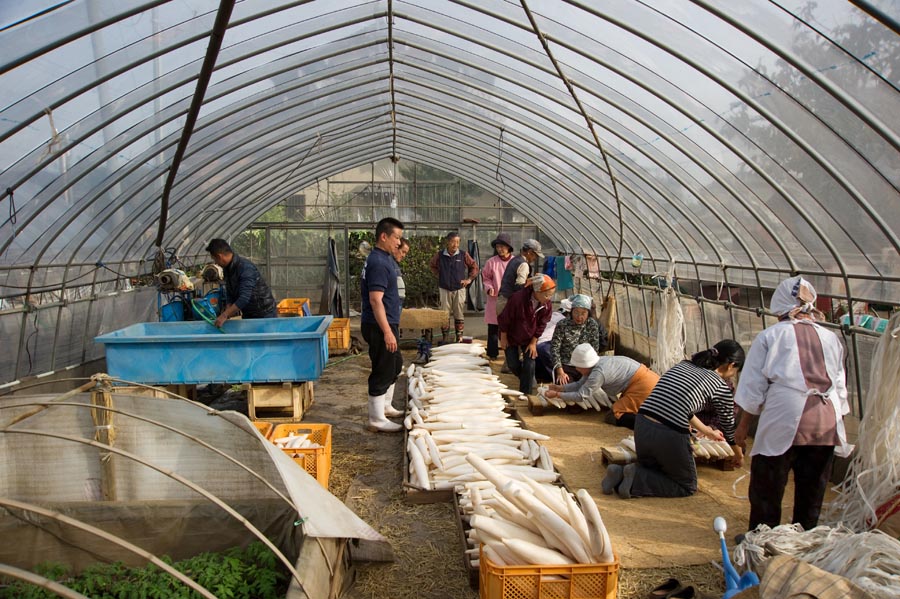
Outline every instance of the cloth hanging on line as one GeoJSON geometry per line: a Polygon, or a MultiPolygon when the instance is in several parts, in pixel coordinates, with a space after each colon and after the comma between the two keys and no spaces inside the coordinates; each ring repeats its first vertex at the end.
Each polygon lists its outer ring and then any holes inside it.
{"type": "Polygon", "coordinates": [[[467,303],[468,309],[478,311],[484,311],[485,300],[483,280],[480,268],[481,265],[478,244],[474,239],[468,242],[468,253],[479,266],[479,272],[475,279],[471,282],[466,291],[467,303]]]}
{"type": "Polygon", "coordinates": [[[319,312],[330,314],[338,318],[343,318],[344,314],[343,301],[340,280],[340,272],[336,252],[336,244],[334,238],[329,238],[326,260],[325,282],[321,299],[319,312]]]}

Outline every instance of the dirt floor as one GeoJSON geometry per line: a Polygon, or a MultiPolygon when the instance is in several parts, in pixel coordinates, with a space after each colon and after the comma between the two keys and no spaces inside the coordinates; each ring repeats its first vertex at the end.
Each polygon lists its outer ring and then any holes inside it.
{"type": "MultiPolygon", "coordinates": [[[[471,589],[463,561],[463,548],[452,503],[414,504],[407,502],[402,487],[402,435],[366,432],[366,381],[370,368],[366,353],[358,356],[334,356],[315,387],[315,402],[303,419],[310,422],[324,422],[333,424],[331,491],[390,541],[396,558],[391,562],[359,562],[350,598],[412,597],[441,599],[478,597],[477,591],[471,589]]],[[[713,562],[722,563],[717,536],[711,528],[715,516],[727,518],[729,547],[734,534],[744,531],[748,514],[746,469],[723,471],[709,465],[699,466],[699,493],[692,497],[679,499],[640,498],[627,501],[601,494],[600,484],[604,471],[599,448],[617,442],[631,431],[604,424],[603,415],[592,411],[572,414],[550,408],[540,417],[531,416],[524,401],[517,410],[529,428],[551,436],[546,445],[570,490],[587,489],[597,501],[621,562],[619,599],[644,598],[649,590],[673,576],[713,597],[723,594],[722,573],[713,562]]],[[[394,407],[402,407],[404,376],[395,390],[394,407]]],[[[406,365],[415,357],[414,344],[403,343],[406,365]]],[[[494,370],[509,387],[517,387],[513,376],[499,374],[499,365],[494,370]]]]}

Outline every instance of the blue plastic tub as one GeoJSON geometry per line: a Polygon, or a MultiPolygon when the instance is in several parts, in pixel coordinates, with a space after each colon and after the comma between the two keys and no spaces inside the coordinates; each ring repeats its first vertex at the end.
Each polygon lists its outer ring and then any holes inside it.
{"type": "Polygon", "coordinates": [[[113,377],[146,384],[248,383],[310,381],[318,379],[328,359],[328,345],[327,330],[334,317],[328,315],[286,319],[276,318],[226,321],[222,333],[206,322],[157,322],[137,324],[94,338],[105,345],[107,372],[113,377]]]}

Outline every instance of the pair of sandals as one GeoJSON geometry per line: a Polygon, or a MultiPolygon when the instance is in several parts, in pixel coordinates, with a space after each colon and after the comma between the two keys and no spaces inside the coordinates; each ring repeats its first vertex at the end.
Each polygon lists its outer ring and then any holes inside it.
{"type": "Polygon", "coordinates": [[[650,591],[648,595],[648,599],[700,599],[703,597],[696,588],[690,585],[684,586],[675,578],[670,578],[669,580],[650,591]]]}

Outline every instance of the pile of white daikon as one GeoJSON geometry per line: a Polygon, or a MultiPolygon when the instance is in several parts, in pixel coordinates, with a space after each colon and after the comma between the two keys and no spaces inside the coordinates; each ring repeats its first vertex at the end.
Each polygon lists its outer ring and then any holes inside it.
{"type": "Polygon", "coordinates": [[[691,440],[691,447],[694,457],[715,460],[734,457],[734,452],[730,445],[724,441],[717,441],[706,438],[699,438],[691,440]]]}
{"type": "MultiPolygon", "coordinates": [[[[292,430],[287,436],[273,439],[273,443],[280,448],[284,450],[297,449],[312,449],[319,448],[322,446],[311,439],[309,434],[295,434],[292,430]]],[[[296,453],[290,457],[298,457],[302,454],[296,453]]]]}
{"type": "MultiPolygon", "coordinates": [[[[423,367],[411,366],[408,370],[409,414],[404,422],[408,430],[409,481],[413,486],[425,490],[456,489],[471,525],[469,543],[482,543],[490,560],[497,565],[538,564],[611,563],[614,559],[609,538],[595,503],[586,491],[578,491],[578,502],[564,489],[550,484],[558,479],[549,452],[537,442],[550,437],[525,429],[505,411],[505,396],[519,396],[519,392],[510,390],[493,375],[484,357],[484,348],[476,344],[454,344],[434,348],[430,362],[423,367]]],[[[467,550],[473,566],[478,566],[477,546],[467,550]]]]}
{"type": "Polygon", "coordinates": [[[553,482],[558,478],[547,450],[536,442],[549,437],[525,429],[504,410],[506,403],[503,396],[519,396],[519,391],[511,391],[492,374],[485,359],[483,346],[475,344],[452,344],[434,348],[430,362],[423,367],[411,365],[408,370],[409,413],[405,421],[408,431],[409,481],[413,486],[424,490],[451,489],[467,482],[484,480],[484,476],[466,461],[466,456],[472,452],[500,469],[505,475],[518,479],[529,478],[542,482],[553,482]]]}
{"type": "Polygon", "coordinates": [[[602,405],[591,395],[580,400],[564,400],[557,396],[552,398],[545,395],[548,387],[542,385],[538,387],[537,395],[539,400],[545,408],[548,404],[558,408],[563,409],[569,406],[578,406],[586,410],[591,409],[598,411],[611,406],[609,405],[602,405]]]}
{"type": "Polygon", "coordinates": [[[479,567],[478,552],[479,543],[483,546],[484,555],[495,565],[558,565],[598,563],[609,564],[615,559],[610,539],[595,502],[588,492],[582,489],[574,496],[562,487],[540,483],[527,478],[522,481],[511,479],[476,455],[471,453],[466,459],[488,480],[466,484],[460,495],[460,506],[471,527],[468,533],[467,555],[473,567],[479,567]]]}

